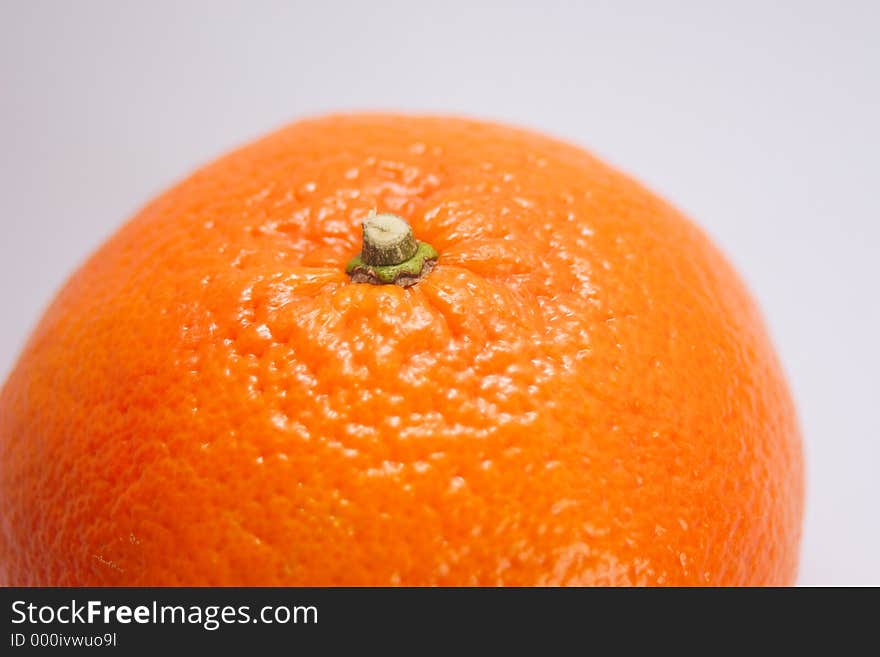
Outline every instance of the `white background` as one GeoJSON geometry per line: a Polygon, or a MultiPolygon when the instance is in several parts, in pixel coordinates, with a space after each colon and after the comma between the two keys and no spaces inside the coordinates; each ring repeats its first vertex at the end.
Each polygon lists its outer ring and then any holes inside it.
{"type": "Polygon", "coordinates": [[[600,3],[370,2],[35,2],[0,0],[0,304],[0,374],[4,379],[26,335],[65,276],[146,200],[200,164],[229,148],[302,115],[349,108],[384,108],[458,112],[522,123],[578,142],[632,173],[696,218],[731,256],[760,301],[790,377],[805,432],[808,473],[808,500],[800,584],[880,584],[880,155],[880,11],[872,2],[604,2],[600,3]]]}

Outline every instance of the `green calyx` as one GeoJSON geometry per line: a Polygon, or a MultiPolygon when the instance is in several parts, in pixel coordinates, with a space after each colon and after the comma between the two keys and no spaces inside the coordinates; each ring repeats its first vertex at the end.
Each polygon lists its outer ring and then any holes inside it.
{"type": "MultiPolygon", "coordinates": [[[[402,277],[409,279],[420,279],[425,272],[425,264],[430,260],[436,260],[438,256],[437,249],[425,242],[420,242],[413,257],[395,265],[369,265],[365,263],[359,254],[349,260],[344,272],[350,276],[361,274],[375,280],[377,284],[389,285],[397,282],[402,277]]],[[[371,280],[363,282],[374,282],[371,280]]]]}
{"type": "Polygon", "coordinates": [[[363,223],[363,243],[361,253],[350,260],[346,267],[346,272],[355,283],[367,283],[376,285],[391,284],[407,287],[416,283],[427,275],[436,263],[439,254],[431,245],[414,239],[411,227],[402,218],[389,213],[377,214],[373,211],[363,223]]]}

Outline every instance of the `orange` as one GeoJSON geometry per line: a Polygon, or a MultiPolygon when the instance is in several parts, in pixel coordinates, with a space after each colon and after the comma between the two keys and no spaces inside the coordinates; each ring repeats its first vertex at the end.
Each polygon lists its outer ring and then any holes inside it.
{"type": "Polygon", "coordinates": [[[665,202],[581,149],[531,132],[458,118],[371,114],[322,118],[298,122],[210,164],[145,207],[87,261],[58,294],[29,340],[0,395],[0,582],[17,585],[783,585],[795,579],[802,510],[802,456],[794,407],[758,310],[732,268],[701,231],[665,202]],[[406,219],[416,237],[438,251],[435,267],[409,286],[354,281],[345,267],[361,250],[361,225],[373,209],[406,219]]]}

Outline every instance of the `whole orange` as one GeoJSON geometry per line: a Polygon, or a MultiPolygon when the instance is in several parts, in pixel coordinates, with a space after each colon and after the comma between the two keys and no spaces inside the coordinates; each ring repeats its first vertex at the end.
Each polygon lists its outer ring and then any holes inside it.
{"type": "Polygon", "coordinates": [[[791,584],[796,574],[802,507],[802,456],[793,404],[758,310],[729,264],[701,232],[668,204],[582,150],[531,132],[464,119],[373,114],[322,118],[293,124],[206,167],[146,206],[74,274],[45,313],[0,394],[0,582],[17,585],[322,585],[791,584]],[[373,209],[405,218],[416,237],[440,252],[435,266],[409,287],[350,279],[345,266],[361,249],[361,225],[373,209]]]}

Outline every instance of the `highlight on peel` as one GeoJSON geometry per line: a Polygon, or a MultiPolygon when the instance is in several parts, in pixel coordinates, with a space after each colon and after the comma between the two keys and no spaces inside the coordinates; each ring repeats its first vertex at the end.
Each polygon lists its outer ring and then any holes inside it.
{"type": "Polygon", "coordinates": [[[730,264],[698,228],[662,199],[577,147],[529,131],[461,118],[371,114],[330,116],[297,122],[206,166],[143,208],[75,272],[46,311],[0,393],[0,584],[9,585],[787,585],[796,577],[803,499],[801,441],[793,404],[759,311],[730,264]]]}

